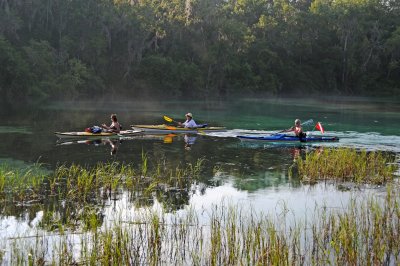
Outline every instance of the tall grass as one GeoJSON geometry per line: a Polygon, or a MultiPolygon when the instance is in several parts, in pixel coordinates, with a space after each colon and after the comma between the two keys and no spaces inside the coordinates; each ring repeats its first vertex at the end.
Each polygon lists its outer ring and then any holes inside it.
{"type": "Polygon", "coordinates": [[[332,179],[342,181],[349,181],[359,183],[365,183],[382,184],[393,179],[394,173],[396,171],[396,167],[394,163],[394,156],[380,152],[376,152],[358,151],[354,149],[346,148],[340,148],[336,149],[332,148],[322,150],[317,150],[307,153],[304,159],[299,157],[296,163],[300,179],[304,181],[315,182],[319,180],[323,180],[332,179]]]}
{"type": "Polygon", "coordinates": [[[148,265],[162,265],[166,264],[181,265],[343,265],[396,265],[400,259],[400,198],[399,187],[388,187],[385,198],[370,196],[365,202],[356,197],[345,209],[318,208],[314,219],[304,221],[298,218],[293,224],[278,215],[262,215],[252,209],[222,204],[211,209],[207,220],[200,221],[201,214],[188,209],[185,216],[176,216],[170,219],[163,213],[156,213],[149,211],[131,221],[119,219],[102,228],[96,228],[88,233],[75,236],[75,240],[67,235],[52,239],[43,234],[36,237],[41,241],[33,241],[29,244],[23,239],[12,239],[13,255],[8,262],[14,264],[41,261],[46,264],[55,264],[148,265]]]}
{"type": "Polygon", "coordinates": [[[31,169],[26,171],[21,171],[17,169],[11,169],[4,165],[0,165],[0,199],[7,201],[17,201],[24,202],[35,199],[39,197],[52,196],[63,199],[81,202],[90,202],[105,195],[109,195],[113,193],[118,193],[118,189],[137,190],[140,188],[150,193],[160,188],[160,183],[165,188],[177,187],[182,189],[188,187],[190,178],[199,176],[202,160],[200,160],[194,165],[189,164],[186,168],[178,167],[174,170],[168,170],[157,165],[152,173],[148,168],[147,163],[147,158],[144,154],[142,163],[138,171],[134,165],[114,162],[110,163],[99,163],[93,167],[89,167],[73,164],[69,166],[61,165],[57,167],[53,173],[47,174],[39,174],[31,169]]]}
{"type": "Polygon", "coordinates": [[[63,165],[58,166],[53,173],[37,175],[37,171],[29,170],[24,172],[4,166],[0,167],[0,206],[7,206],[7,211],[12,213],[12,206],[30,204],[35,203],[45,208],[44,217],[39,225],[44,229],[61,233],[78,228],[84,228],[84,230],[91,230],[103,224],[101,206],[108,200],[116,200],[125,190],[134,203],[143,206],[151,205],[156,197],[165,209],[171,211],[182,207],[187,204],[193,182],[200,173],[201,165],[203,161],[199,160],[194,166],[190,164],[185,167],[178,167],[172,170],[157,164],[154,169],[142,168],[148,163],[145,155],[143,164],[135,166],[131,164],[117,163],[100,163],[92,167],[87,167],[74,164],[69,166],[63,165]]]}
{"type": "MultiPolygon", "coordinates": [[[[206,218],[191,208],[183,215],[172,215],[165,213],[173,210],[171,206],[177,206],[181,209],[188,201],[188,193],[191,189],[192,181],[201,171],[202,160],[185,168],[168,169],[159,163],[152,170],[148,168],[146,156],[142,155],[144,163],[136,167],[130,164],[116,163],[99,164],[93,167],[74,165],[69,166],[61,165],[50,175],[38,175],[31,171],[20,172],[0,166],[0,199],[2,203],[21,202],[42,198],[48,205],[40,224],[41,229],[33,239],[20,238],[6,239],[10,248],[0,252],[0,263],[22,265],[49,264],[72,265],[80,264],[129,265],[191,264],[196,265],[308,265],[316,264],[355,265],[391,265],[400,261],[400,189],[394,184],[389,185],[384,197],[371,197],[366,202],[355,198],[346,210],[318,209],[314,219],[304,221],[296,219],[293,223],[288,223],[286,205],[282,215],[264,215],[250,208],[222,203],[213,207],[206,218]],[[127,220],[120,217],[105,221],[99,202],[116,199],[123,189],[131,196],[139,201],[159,199],[165,205],[162,212],[144,211],[127,220]],[[62,210],[50,203],[63,201],[62,210]]],[[[350,150],[332,150],[328,149],[319,154],[313,153],[298,161],[299,172],[306,176],[318,176],[314,179],[338,177],[342,180],[354,180],[358,182],[371,182],[380,175],[384,175],[383,181],[390,180],[393,172],[390,156],[350,150]],[[356,176],[361,173],[366,173],[367,178],[356,179],[347,177],[356,176]],[[334,167],[328,166],[327,158],[333,158],[334,167]],[[347,158],[347,163],[339,162],[334,158],[347,158]],[[330,171],[318,170],[321,166],[327,167],[330,171]]]]}
{"type": "Polygon", "coordinates": [[[36,200],[40,199],[42,195],[41,191],[43,183],[47,175],[47,172],[42,170],[42,164],[35,164],[29,167],[19,168],[13,168],[5,164],[0,164],[0,200],[6,201],[9,200],[23,201],[28,198],[31,200],[36,200]]]}

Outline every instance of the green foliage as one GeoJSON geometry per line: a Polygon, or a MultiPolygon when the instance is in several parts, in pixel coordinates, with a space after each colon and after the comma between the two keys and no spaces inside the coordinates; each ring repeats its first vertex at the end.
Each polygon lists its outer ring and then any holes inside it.
{"type": "Polygon", "coordinates": [[[55,89],[58,85],[56,81],[57,75],[55,71],[56,65],[56,53],[55,49],[51,47],[47,41],[42,41],[40,42],[31,40],[29,43],[29,46],[23,47],[24,54],[27,61],[30,67],[30,71],[32,76],[32,84],[29,88],[31,98],[32,97],[40,97],[47,98],[55,89]]]}
{"type": "Polygon", "coordinates": [[[193,90],[199,89],[201,81],[199,78],[199,69],[195,64],[182,61],[175,62],[170,58],[157,55],[153,55],[145,58],[141,64],[140,73],[141,78],[148,79],[152,87],[160,92],[164,91],[170,94],[178,96],[189,93],[193,90]]]}
{"type": "Polygon", "coordinates": [[[175,97],[228,95],[253,92],[271,94],[303,94],[309,92],[324,94],[389,95],[400,92],[400,59],[399,40],[400,16],[397,1],[356,0],[271,1],[257,0],[224,1],[220,0],[186,0],[161,1],[147,0],[129,1],[123,0],[51,1],[39,0],[23,4],[13,2],[0,5],[0,60],[3,67],[0,71],[0,89],[8,102],[17,97],[26,101],[63,97],[68,98],[101,96],[110,93],[104,88],[113,87],[113,93],[152,95],[175,97]]]}
{"type": "Polygon", "coordinates": [[[24,59],[20,52],[12,46],[10,42],[0,35],[0,65],[2,66],[0,69],[0,92],[2,96],[1,98],[6,101],[10,101],[16,96],[20,97],[24,97],[24,94],[27,92],[28,88],[29,81],[31,77],[27,63],[24,59]]]}

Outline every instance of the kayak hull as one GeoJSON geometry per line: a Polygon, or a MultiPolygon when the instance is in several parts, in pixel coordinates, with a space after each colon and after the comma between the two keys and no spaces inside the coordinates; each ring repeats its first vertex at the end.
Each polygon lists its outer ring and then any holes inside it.
{"type": "Polygon", "coordinates": [[[141,131],[130,130],[126,130],[124,131],[119,132],[121,133],[105,132],[98,133],[78,132],[55,132],[55,134],[58,138],[63,139],[68,139],[75,138],[86,139],[107,138],[115,138],[133,136],[142,133],[141,131]]]}
{"type": "Polygon", "coordinates": [[[282,134],[275,134],[277,135],[261,136],[237,136],[239,139],[244,140],[258,141],[269,142],[279,142],[277,143],[286,142],[300,142],[304,143],[317,142],[338,142],[340,138],[336,137],[326,136],[327,137],[317,136],[308,136],[305,138],[300,139],[299,137],[282,134]]]}
{"type": "Polygon", "coordinates": [[[223,127],[213,127],[193,128],[195,129],[187,128],[181,128],[173,126],[161,125],[131,125],[132,129],[138,131],[142,131],[142,133],[157,134],[174,134],[185,133],[183,134],[190,133],[195,134],[202,133],[221,132],[225,132],[227,128],[223,127]]]}

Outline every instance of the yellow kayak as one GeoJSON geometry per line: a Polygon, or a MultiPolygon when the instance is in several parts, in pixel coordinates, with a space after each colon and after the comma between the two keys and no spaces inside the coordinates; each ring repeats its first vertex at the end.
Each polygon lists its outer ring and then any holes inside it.
{"type": "Polygon", "coordinates": [[[187,128],[171,126],[163,124],[164,125],[131,125],[132,130],[141,131],[144,133],[162,134],[181,133],[194,133],[192,134],[201,133],[222,132],[226,131],[226,127],[209,127],[206,125],[199,125],[198,127],[194,128],[187,128]]]}

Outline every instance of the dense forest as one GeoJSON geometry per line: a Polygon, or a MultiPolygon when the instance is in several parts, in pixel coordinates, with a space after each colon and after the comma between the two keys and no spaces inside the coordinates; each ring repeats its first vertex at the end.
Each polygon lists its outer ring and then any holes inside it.
{"type": "Polygon", "coordinates": [[[0,0],[0,91],[3,102],[33,102],[56,99],[73,99],[108,95],[136,97],[200,98],[227,97],[234,95],[359,95],[387,96],[400,94],[400,1],[395,0],[51,0],[0,0]]]}

